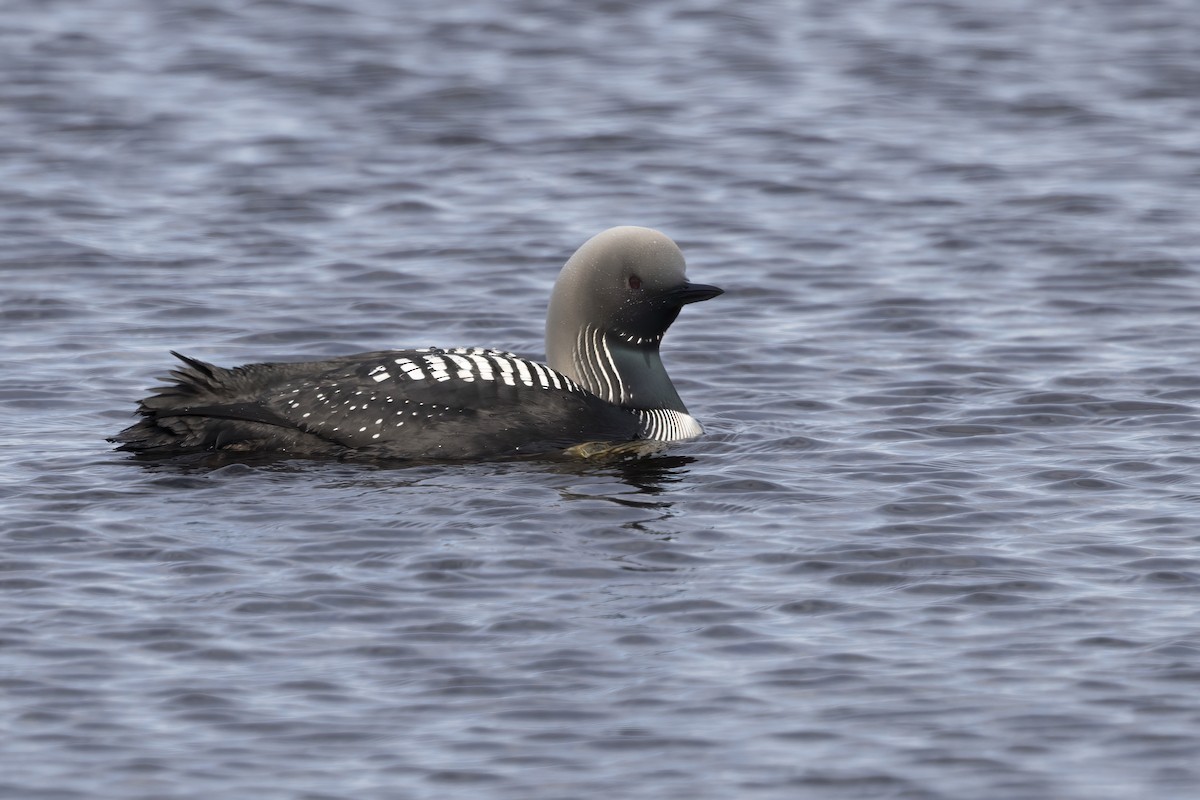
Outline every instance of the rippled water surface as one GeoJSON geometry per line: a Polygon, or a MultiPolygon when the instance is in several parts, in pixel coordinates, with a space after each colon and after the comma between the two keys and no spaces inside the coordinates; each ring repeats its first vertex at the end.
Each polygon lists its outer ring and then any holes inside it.
{"type": "Polygon", "coordinates": [[[1195,798],[1200,775],[1200,21],[1192,0],[1077,3],[884,0],[735,3],[695,0],[637,3],[172,0],[164,3],[11,1],[0,5],[0,506],[0,796],[7,798],[503,799],[680,798],[1195,798]],[[652,459],[611,464],[548,461],[407,467],[309,462],[140,464],[107,445],[177,349],[224,365],[406,346],[490,345],[540,356],[544,307],[559,265],[587,237],[616,223],[656,226],[681,243],[693,279],[725,286],[726,296],[685,310],[663,347],[678,388],[709,434],[652,459]]]}

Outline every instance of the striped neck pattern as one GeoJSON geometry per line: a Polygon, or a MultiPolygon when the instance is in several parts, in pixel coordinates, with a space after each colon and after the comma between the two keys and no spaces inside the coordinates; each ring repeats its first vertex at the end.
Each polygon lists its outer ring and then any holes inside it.
{"type": "Polygon", "coordinates": [[[578,330],[572,354],[572,361],[577,375],[583,384],[595,394],[608,402],[618,405],[628,405],[633,401],[631,389],[624,380],[606,336],[601,330],[591,325],[583,325],[578,330]]]}
{"type": "Polygon", "coordinates": [[[630,409],[672,409],[686,414],[686,410],[663,365],[659,353],[659,337],[636,344],[614,330],[605,331],[589,323],[579,326],[569,354],[569,364],[556,366],[585,388],[608,402],[630,409]]]}
{"type": "Polygon", "coordinates": [[[703,433],[703,428],[699,422],[688,414],[668,409],[650,409],[635,411],[641,423],[639,434],[644,439],[670,442],[694,438],[703,433]]]}

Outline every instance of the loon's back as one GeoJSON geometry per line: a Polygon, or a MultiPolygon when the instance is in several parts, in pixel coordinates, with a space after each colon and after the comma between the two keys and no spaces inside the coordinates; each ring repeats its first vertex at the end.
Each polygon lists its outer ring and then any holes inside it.
{"type": "Polygon", "coordinates": [[[228,370],[176,354],[187,365],[171,373],[172,382],[139,404],[140,421],[113,438],[119,449],[150,454],[179,454],[209,450],[268,452],[304,457],[356,454],[387,459],[464,459],[546,453],[590,441],[622,442],[637,438],[642,425],[636,413],[605,402],[547,366],[500,351],[474,348],[449,350],[429,349],[364,353],[315,362],[252,364],[228,370]]]}

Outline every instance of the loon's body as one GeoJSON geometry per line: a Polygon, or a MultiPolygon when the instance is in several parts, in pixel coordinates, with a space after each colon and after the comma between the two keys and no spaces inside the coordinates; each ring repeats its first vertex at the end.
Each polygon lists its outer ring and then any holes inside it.
{"type": "Polygon", "coordinates": [[[687,412],[659,359],[659,342],[683,305],[717,296],[720,288],[686,283],[683,256],[667,236],[647,228],[619,227],[594,236],[563,266],[551,299],[546,331],[547,365],[505,352],[480,348],[400,350],[356,354],[313,362],[252,364],[225,370],[175,353],[186,365],[172,372],[170,382],[139,403],[140,420],[113,438],[121,450],[166,455],[216,450],[273,453],[298,457],[361,456],[389,459],[471,459],[551,452],[590,442],[673,441],[699,436],[703,428],[687,412]]]}

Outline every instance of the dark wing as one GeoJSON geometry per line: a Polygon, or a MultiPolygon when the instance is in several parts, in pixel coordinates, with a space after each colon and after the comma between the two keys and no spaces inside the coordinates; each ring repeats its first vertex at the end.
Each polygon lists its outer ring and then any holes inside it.
{"type": "Polygon", "coordinates": [[[299,430],[352,449],[395,458],[471,458],[552,451],[591,440],[623,441],[637,437],[637,419],[602,400],[546,366],[499,351],[476,349],[403,351],[363,354],[279,387],[263,404],[266,411],[295,425],[299,430]]]}

